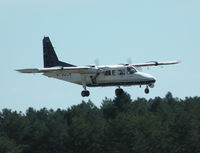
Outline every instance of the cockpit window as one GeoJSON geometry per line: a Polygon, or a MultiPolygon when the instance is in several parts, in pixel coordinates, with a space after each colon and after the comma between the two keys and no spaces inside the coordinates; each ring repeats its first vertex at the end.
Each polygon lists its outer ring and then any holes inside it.
{"type": "Polygon", "coordinates": [[[132,74],[138,71],[133,67],[127,67],[127,74],[132,74]]]}

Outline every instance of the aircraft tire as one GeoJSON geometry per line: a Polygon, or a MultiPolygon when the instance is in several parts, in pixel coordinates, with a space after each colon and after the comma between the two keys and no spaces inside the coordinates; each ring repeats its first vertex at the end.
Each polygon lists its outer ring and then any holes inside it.
{"type": "Polygon", "coordinates": [[[82,97],[88,97],[90,94],[91,93],[87,90],[85,90],[81,92],[82,97]]]}
{"type": "Polygon", "coordinates": [[[149,92],[149,88],[145,88],[145,93],[148,94],[149,92]]]}
{"type": "Polygon", "coordinates": [[[119,88],[115,90],[116,97],[117,96],[119,96],[123,94],[124,93],[123,89],[119,88]]]}

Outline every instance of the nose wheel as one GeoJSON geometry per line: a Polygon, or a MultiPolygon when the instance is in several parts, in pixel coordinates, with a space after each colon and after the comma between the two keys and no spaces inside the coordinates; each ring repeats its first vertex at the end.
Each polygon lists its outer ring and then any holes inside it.
{"type": "Polygon", "coordinates": [[[148,86],[147,86],[144,91],[145,91],[146,94],[149,94],[149,90],[148,86]]]}
{"type": "Polygon", "coordinates": [[[82,97],[88,97],[90,94],[91,93],[87,90],[83,90],[81,93],[82,97]]]}

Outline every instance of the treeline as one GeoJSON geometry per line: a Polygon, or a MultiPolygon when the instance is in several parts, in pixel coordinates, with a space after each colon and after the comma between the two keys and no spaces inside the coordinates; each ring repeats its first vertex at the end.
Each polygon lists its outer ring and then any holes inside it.
{"type": "Polygon", "coordinates": [[[30,108],[24,113],[14,111],[7,109],[3,109],[0,113],[0,153],[200,153],[200,97],[190,97],[183,100],[173,97],[171,93],[169,93],[163,98],[157,97],[153,99],[147,100],[143,98],[139,98],[133,101],[128,93],[126,93],[113,99],[107,99],[103,100],[102,105],[98,108],[91,101],[82,103],[71,107],[65,110],[58,109],[56,110],[48,110],[45,108],[38,110],[30,108]]]}

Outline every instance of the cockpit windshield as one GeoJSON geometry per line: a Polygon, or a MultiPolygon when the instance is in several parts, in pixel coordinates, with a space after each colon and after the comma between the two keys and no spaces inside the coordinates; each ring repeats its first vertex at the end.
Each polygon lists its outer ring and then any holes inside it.
{"type": "Polygon", "coordinates": [[[129,74],[133,74],[138,71],[133,67],[127,67],[127,73],[129,74]]]}

